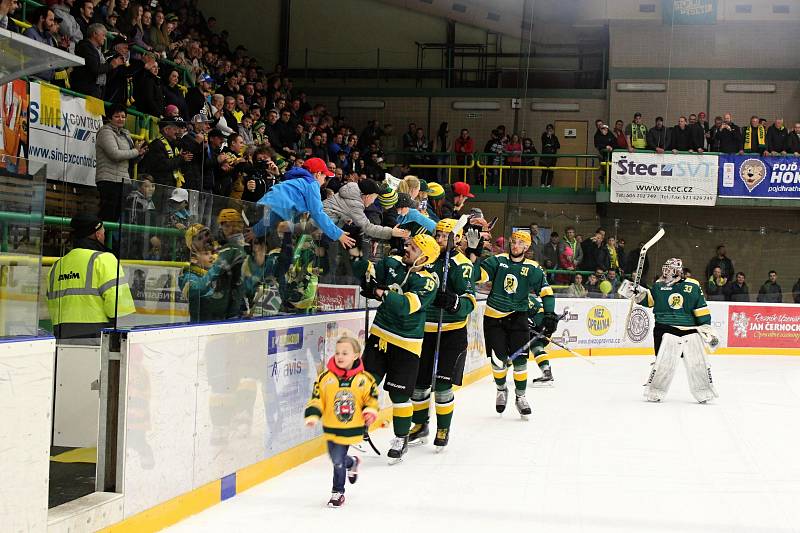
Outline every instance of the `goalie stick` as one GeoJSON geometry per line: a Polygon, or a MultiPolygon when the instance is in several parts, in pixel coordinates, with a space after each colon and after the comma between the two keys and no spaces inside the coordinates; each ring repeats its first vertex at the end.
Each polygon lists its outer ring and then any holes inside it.
{"type": "MultiPolygon", "coordinates": [[[[633,280],[634,287],[638,286],[640,283],[646,257],[647,251],[654,245],[664,236],[665,232],[663,228],[660,228],[653,237],[643,245],[640,251],[636,270],[633,276],[633,280]]],[[[635,302],[633,297],[631,299],[625,323],[626,327],[626,334],[630,339],[630,322],[635,302]]]]}

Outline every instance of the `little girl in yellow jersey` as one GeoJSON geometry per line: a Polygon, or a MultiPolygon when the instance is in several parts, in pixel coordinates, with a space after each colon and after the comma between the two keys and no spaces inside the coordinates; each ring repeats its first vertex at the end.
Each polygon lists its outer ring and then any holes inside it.
{"type": "Polygon", "coordinates": [[[360,356],[362,351],[359,342],[352,337],[344,336],[337,340],[335,355],[327,362],[327,367],[318,377],[313,388],[312,396],[305,409],[305,424],[313,428],[321,419],[328,448],[328,452],[334,467],[332,494],[328,503],[328,507],[341,507],[345,500],[345,477],[352,483],[356,483],[360,458],[347,455],[350,444],[356,444],[362,440],[365,425],[370,426],[378,416],[378,393],[375,381],[364,369],[360,356]]]}

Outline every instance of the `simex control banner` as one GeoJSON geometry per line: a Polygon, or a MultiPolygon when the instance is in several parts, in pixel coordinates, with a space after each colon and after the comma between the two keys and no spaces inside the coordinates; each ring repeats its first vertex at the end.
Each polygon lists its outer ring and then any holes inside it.
{"type": "Polygon", "coordinates": [[[719,185],[718,189],[720,197],[753,198],[784,199],[800,199],[800,157],[787,156],[783,157],[763,157],[756,154],[744,155],[719,155],[719,185]]]}
{"type": "Polygon", "coordinates": [[[692,153],[674,154],[646,154],[622,152],[613,152],[610,177],[611,183],[611,201],[621,203],[659,204],[712,206],[716,203],[717,191],[718,157],[714,155],[708,155],[692,153]]]}

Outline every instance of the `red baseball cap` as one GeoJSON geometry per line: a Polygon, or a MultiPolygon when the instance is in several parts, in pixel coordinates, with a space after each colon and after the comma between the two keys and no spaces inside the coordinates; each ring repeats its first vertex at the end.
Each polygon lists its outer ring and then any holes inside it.
{"type": "Polygon", "coordinates": [[[465,196],[469,198],[473,198],[476,196],[470,193],[470,186],[468,183],[459,181],[453,184],[453,190],[455,195],[460,196],[465,196]]]}
{"type": "Polygon", "coordinates": [[[320,158],[311,158],[304,161],[303,168],[314,174],[318,172],[322,172],[328,177],[332,177],[336,174],[329,170],[326,163],[320,158]]]}

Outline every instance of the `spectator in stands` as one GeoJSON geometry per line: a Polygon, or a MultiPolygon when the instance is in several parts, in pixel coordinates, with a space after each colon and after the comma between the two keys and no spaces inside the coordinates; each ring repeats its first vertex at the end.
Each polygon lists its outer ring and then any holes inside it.
{"type": "Polygon", "coordinates": [[[246,170],[245,185],[241,200],[254,203],[261,199],[275,183],[277,177],[280,173],[275,163],[272,159],[270,149],[265,147],[260,147],[255,150],[251,167],[246,170]]]}
{"type": "Polygon", "coordinates": [[[620,277],[618,277],[616,270],[608,270],[606,276],[606,280],[610,285],[611,289],[607,296],[607,297],[612,298],[617,298],[617,291],[621,284],[620,277]]]}
{"type": "Polygon", "coordinates": [[[617,149],[625,149],[628,147],[627,140],[624,129],[624,122],[621,120],[617,120],[612,133],[616,140],[614,148],[617,149]]]}
{"type": "Polygon", "coordinates": [[[551,232],[549,241],[543,245],[542,251],[543,265],[546,270],[557,268],[559,261],[558,262],[560,240],[558,232],[554,231],[551,232]]]}
{"type": "Polygon", "coordinates": [[[766,128],[761,124],[758,116],[753,115],[750,120],[750,125],[744,128],[742,134],[743,143],[739,153],[741,154],[748,153],[753,153],[767,155],[766,128]]]}
{"type": "Polygon", "coordinates": [[[679,152],[693,152],[695,148],[692,132],[688,125],[686,117],[682,116],[679,119],[678,124],[672,127],[671,136],[671,140],[669,149],[675,154],[679,152]]]}
{"type": "Polygon", "coordinates": [[[711,301],[722,301],[726,298],[724,291],[729,279],[722,276],[722,272],[720,266],[714,267],[711,275],[708,279],[705,287],[707,299],[711,301]]]}
{"type": "MultiPolygon", "coordinates": [[[[495,155],[491,158],[487,158],[487,164],[494,166],[499,166],[505,164],[503,154],[505,150],[505,146],[501,134],[497,129],[493,129],[490,134],[490,138],[485,145],[483,151],[485,153],[491,153],[495,155]]],[[[490,168],[487,172],[487,185],[494,186],[498,184],[500,172],[498,168],[490,168]]]]}
{"type": "MultiPolygon", "coordinates": [[[[565,229],[565,235],[560,242],[558,254],[559,260],[559,269],[566,270],[576,270],[578,266],[583,260],[583,253],[580,245],[575,237],[576,233],[574,227],[570,226],[565,229]]],[[[572,278],[569,275],[561,274],[555,278],[558,283],[571,283],[572,278]]]]}
{"type": "Polygon", "coordinates": [[[19,8],[19,4],[18,0],[0,0],[0,28],[9,29],[9,16],[14,14],[17,9],[19,8]]]}
{"type": "Polygon", "coordinates": [[[725,244],[720,244],[716,249],[716,255],[708,262],[706,269],[706,276],[710,278],[715,267],[719,267],[721,270],[721,277],[728,279],[731,279],[734,273],[734,266],[731,260],[727,257],[725,244]]]}
{"type": "Polygon", "coordinates": [[[565,293],[565,296],[571,298],[584,298],[588,297],[588,292],[586,288],[583,284],[584,279],[582,274],[576,273],[572,282],[568,287],[565,293]]]}
{"type": "Polygon", "coordinates": [[[153,22],[150,31],[149,37],[147,40],[155,52],[162,54],[166,51],[169,45],[169,41],[165,33],[166,25],[165,16],[163,11],[156,11],[153,17],[153,22]]]}
{"type": "Polygon", "coordinates": [[[708,146],[710,151],[715,152],[719,152],[720,150],[718,135],[719,130],[723,124],[723,118],[720,116],[716,116],[714,120],[714,124],[709,130],[706,135],[707,141],[708,146]]]}
{"type": "Polygon", "coordinates": [[[146,226],[154,226],[157,210],[153,200],[155,189],[152,176],[148,174],[141,174],[137,176],[138,182],[134,182],[137,187],[126,197],[126,216],[124,221],[128,224],[146,226]]]}
{"type": "Polygon", "coordinates": [[[328,169],[324,161],[318,158],[310,158],[304,162],[303,167],[295,167],[286,173],[283,181],[275,185],[258,203],[267,206],[270,212],[268,221],[259,221],[253,228],[252,234],[256,237],[265,235],[269,229],[276,227],[279,222],[284,221],[292,222],[299,213],[309,213],[315,223],[330,240],[337,240],[346,248],[350,248],[355,244],[355,240],[338,228],[324,212],[321,199],[320,188],[325,181],[333,175],[328,169]]]}
{"type": "Polygon", "coordinates": [[[579,245],[582,251],[582,258],[578,266],[584,270],[593,270],[601,265],[601,250],[603,246],[603,235],[597,230],[592,237],[588,239],[584,239],[579,245]]]}
{"type": "Polygon", "coordinates": [[[120,220],[121,207],[124,182],[129,179],[129,163],[145,154],[147,148],[142,141],[134,142],[125,127],[127,112],[124,106],[118,105],[112,105],[108,110],[108,122],[98,130],[96,138],[96,160],[97,164],[95,178],[96,185],[98,189],[100,204],[98,216],[101,220],[115,222],[120,220]]]}
{"type": "Polygon", "coordinates": [[[636,150],[643,150],[647,148],[647,127],[642,122],[642,113],[636,112],[633,117],[633,122],[627,125],[625,129],[625,134],[628,151],[633,152],[636,150]]]}
{"type": "Polygon", "coordinates": [[[198,79],[196,85],[188,89],[185,99],[187,107],[187,112],[192,116],[202,112],[207,117],[212,117],[211,106],[211,97],[213,93],[213,86],[214,80],[207,74],[202,74],[198,79]]]}
{"type": "Polygon", "coordinates": [[[665,127],[663,117],[658,116],[655,121],[655,126],[647,132],[647,148],[660,154],[667,150],[670,145],[671,139],[671,130],[665,127]]]}
{"type": "Polygon", "coordinates": [[[766,136],[767,144],[767,151],[771,153],[771,155],[786,155],[788,150],[788,145],[789,133],[787,129],[784,125],[784,118],[777,118],[772,126],[768,128],[766,136]]]}
{"type": "MultiPolygon", "coordinates": [[[[553,124],[547,124],[545,131],[541,137],[541,151],[542,155],[549,154],[556,154],[560,148],[559,140],[555,133],[553,124]]],[[[549,169],[542,170],[541,179],[541,187],[551,188],[555,172],[549,169]]],[[[557,158],[551,157],[540,157],[540,165],[546,167],[556,166],[557,158]]]]}
{"type": "Polygon", "coordinates": [[[792,288],[792,292],[793,302],[796,304],[800,304],[800,278],[798,278],[798,281],[794,284],[792,288]]]}
{"type": "MultiPolygon", "coordinates": [[[[104,93],[104,99],[110,102],[129,106],[133,104],[133,97],[134,79],[139,76],[145,67],[145,63],[140,59],[131,59],[128,43],[124,35],[117,35],[111,43],[111,47],[116,56],[122,57],[124,61],[122,65],[110,72],[107,77],[107,81],[104,93]]],[[[148,57],[146,60],[150,62],[155,60],[148,57]]]]}
{"type": "Polygon", "coordinates": [[[227,124],[234,132],[238,131],[239,119],[237,116],[236,103],[236,98],[232,96],[225,96],[223,110],[223,115],[227,124]]]}
{"type": "Polygon", "coordinates": [[[178,144],[178,130],[182,121],[172,120],[174,121],[162,120],[159,124],[162,135],[150,143],[148,150],[140,165],[143,171],[152,175],[156,184],[168,187],[182,187],[185,181],[185,172],[193,158],[192,152],[186,151],[180,151],[178,144]]]}
{"type": "Polygon", "coordinates": [[[224,114],[224,101],[225,97],[221,94],[214,94],[211,99],[211,110],[212,126],[220,131],[226,138],[233,133],[235,133],[231,126],[228,124],[224,114]]]}
{"type": "Polygon", "coordinates": [[[593,272],[588,275],[587,281],[583,284],[587,292],[586,297],[591,298],[600,298],[604,296],[600,289],[600,284],[602,280],[600,276],[598,276],[597,272],[593,272]]]}
{"type": "Polygon", "coordinates": [[[107,63],[103,53],[102,48],[106,38],[106,28],[101,24],[91,24],[87,29],[87,36],[75,47],[75,54],[84,59],[85,65],[74,68],[70,77],[70,83],[72,90],[98,98],[102,98],[107,80],[108,73],[124,64],[124,58],[116,56],[107,63]]]}
{"type": "Polygon", "coordinates": [[[529,228],[531,239],[531,244],[526,255],[527,258],[537,261],[540,265],[543,264],[543,256],[542,256],[544,245],[540,231],[539,225],[536,223],[530,223],[529,228]]]}
{"type": "MultiPolygon", "coordinates": [[[[408,130],[402,135],[402,147],[403,151],[411,151],[416,136],[416,132],[417,128],[415,123],[411,122],[408,126],[408,130]]],[[[364,137],[362,134],[362,138],[364,137]]]]}
{"type": "Polygon", "coordinates": [[[454,141],[453,150],[456,154],[456,165],[465,165],[468,157],[472,155],[475,151],[475,145],[474,140],[470,137],[468,129],[465,128],[460,131],[459,137],[454,141]]]}
{"type": "Polygon", "coordinates": [[[703,153],[705,146],[705,130],[695,114],[689,114],[688,127],[691,133],[692,139],[692,143],[698,153],[703,153]]]}
{"type": "Polygon", "coordinates": [[[788,136],[787,141],[787,153],[793,154],[795,156],[800,156],[800,122],[795,122],[793,130],[788,136]]]}
{"type": "Polygon", "coordinates": [[[597,255],[597,266],[608,272],[621,270],[621,265],[617,250],[616,237],[610,236],[600,245],[597,255]]]}
{"type": "MultiPolygon", "coordinates": [[[[51,47],[57,47],[56,41],[53,35],[53,31],[56,24],[55,16],[53,10],[45,6],[36,9],[33,13],[31,20],[31,26],[24,31],[23,35],[31,39],[51,47]]],[[[54,74],[54,69],[48,69],[37,72],[36,76],[46,81],[52,81],[54,74]]]]}
{"type": "Polygon", "coordinates": [[[782,291],[780,286],[777,282],[777,274],[775,270],[770,270],[768,274],[768,280],[763,283],[759,290],[757,297],[757,302],[768,303],[782,303],[782,291]]]}
{"type": "Polygon", "coordinates": [[[239,135],[241,136],[246,147],[254,146],[254,141],[252,127],[253,122],[252,118],[249,114],[243,116],[238,131],[239,135]]]}
{"type": "MultiPolygon", "coordinates": [[[[207,137],[209,122],[205,116],[198,114],[191,119],[191,130],[177,141],[179,150],[192,153],[192,159],[186,167],[184,188],[191,190],[211,193],[213,189],[213,157],[207,142],[207,137]]],[[[199,213],[203,214],[202,205],[194,206],[199,213]]]]}
{"type": "Polygon", "coordinates": [[[726,285],[724,292],[727,301],[742,302],[749,302],[750,300],[748,287],[745,280],[745,274],[742,272],[737,272],[734,280],[726,285]]]}
{"type": "Polygon", "coordinates": [[[732,154],[738,153],[742,151],[743,141],[741,128],[733,122],[732,114],[725,112],[722,124],[714,136],[715,149],[721,153],[732,154]]]}
{"type": "Polygon", "coordinates": [[[125,34],[132,45],[138,46],[147,50],[151,50],[151,46],[144,39],[145,31],[142,22],[144,11],[142,5],[136,4],[129,9],[129,20],[127,26],[128,28],[125,34]]]}
{"type": "Polygon", "coordinates": [[[709,146],[708,141],[710,137],[709,132],[710,131],[709,124],[706,113],[701,111],[697,115],[698,124],[700,125],[703,130],[703,136],[704,140],[703,142],[703,146],[709,146]]]}
{"type": "Polygon", "coordinates": [[[94,9],[94,4],[93,0],[77,0],[76,4],[77,10],[74,16],[82,34],[86,38],[91,32],[88,27],[93,23],[94,9]]]}
{"type": "Polygon", "coordinates": [[[69,43],[67,49],[69,52],[74,53],[76,44],[81,41],[83,37],[80,27],[71,12],[76,0],[61,0],[52,6],[55,16],[61,19],[59,26],[59,31],[62,36],[68,39],[69,43]]]}
{"type": "Polygon", "coordinates": [[[175,188],[172,191],[166,206],[166,226],[183,231],[190,227],[194,221],[189,209],[189,191],[183,188],[175,188]]]}
{"type": "Polygon", "coordinates": [[[136,80],[133,92],[137,110],[156,117],[160,117],[164,111],[165,103],[161,80],[159,77],[159,64],[153,60],[146,63],[143,69],[136,80]]]}
{"type": "Polygon", "coordinates": [[[179,111],[179,116],[185,120],[189,120],[188,108],[187,103],[184,97],[184,92],[187,89],[179,84],[180,79],[180,75],[177,69],[170,69],[166,81],[162,86],[162,90],[165,104],[169,105],[173,105],[177,107],[179,111]]]}

